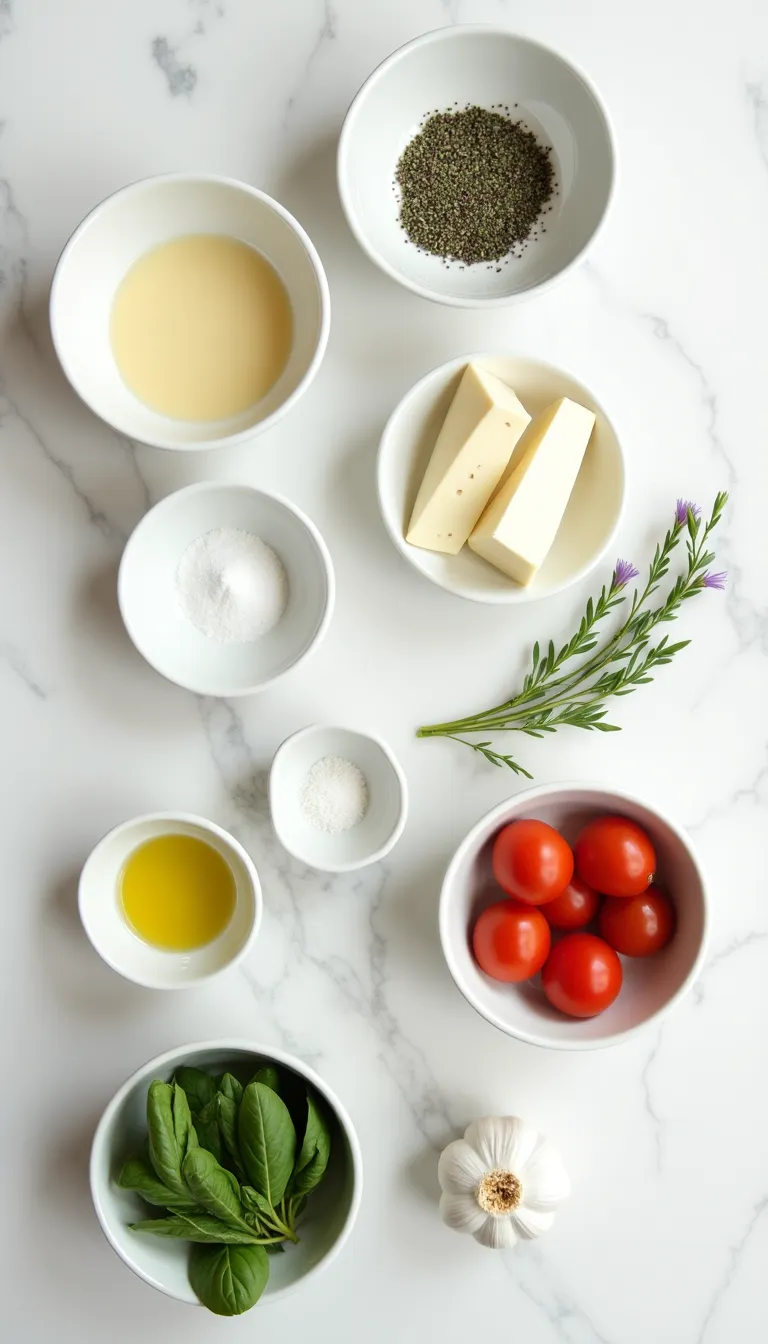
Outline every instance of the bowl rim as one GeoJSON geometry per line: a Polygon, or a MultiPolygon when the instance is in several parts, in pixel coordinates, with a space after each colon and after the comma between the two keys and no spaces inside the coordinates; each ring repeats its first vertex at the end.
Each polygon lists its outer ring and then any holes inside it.
{"type": "Polygon", "coordinates": [[[149,666],[169,683],[198,695],[232,699],[260,693],[278,682],[291,673],[316,651],[326,634],[334,612],[336,591],[334,566],[328,547],[315,523],[291,500],[282,494],[245,483],[222,480],[211,480],[193,483],[171,491],[150,507],[139,520],[126,542],[119,564],[117,583],[117,601],[124,627],[136,650],[149,666]],[[155,518],[159,512],[170,512],[179,497],[210,492],[232,490],[262,497],[293,515],[312,539],[324,573],[326,594],[323,614],[314,635],[298,658],[287,667],[257,683],[238,689],[212,689],[210,685],[176,680],[163,671],[136,639],[125,601],[125,573],[135,551],[142,543],[144,525],[150,517],[155,518]]]}
{"type": "Polygon", "coordinates": [[[78,880],[78,912],[83,929],[91,945],[104,962],[125,979],[144,988],[168,992],[180,992],[206,984],[239,964],[251,949],[259,933],[263,915],[263,893],[255,864],[242,844],[228,831],[216,823],[196,814],[179,811],[160,811],[136,816],[119,823],[102,834],[92,848],[83,865],[78,880]],[[107,842],[119,835],[149,823],[181,823],[193,826],[214,835],[230,847],[244,865],[253,895],[253,917],[247,935],[233,956],[215,970],[191,977],[181,985],[170,985],[136,974],[107,953],[95,935],[93,926],[85,911],[85,886],[90,868],[107,842]]]}
{"type": "Polygon", "coordinates": [[[432,368],[420,378],[405,392],[388,417],[379,441],[376,464],[376,488],[380,514],[388,535],[401,555],[419,575],[441,589],[465,600],[488,605],[514,606],[547,600],[566,591],[588,577],[596,569],[614,542],[624,516],[627,495],[628,462],[615,421],[585,382],[570,370],[534,356],[513,352],[495,352],[483,351],[456,357],[432,368]],[[421,568],[412,552],[417,549],[408,544],[402,531],[389,516],[384,490],[385,468],[397,421],[408,405],[434,378],[436,382],[441,375],[448,377],[463,366],[499,358],[520,361],[571,381],[586,393],[609,428],[616,445],[621,478],[619,503],[613,523],[604,543],[589,560],[560,583],[541,593],[524,586],[511,586],[482,593],[469,591],[449,578],[445,580],[421,568]]]}
{"type": "Polygon", "coordinates": [[[346,725],[337,724],[313,723],[292,733],[281,742],[274,755],[270,769],[268,790],[272,825],[278,840],[288,854],[317,872],[346,873],[359,870],[381,860],[392,850],[402,835],[407,821],[409,802],[407,778],[401,765],[388,743],[379,735],[346,725]],[[363,859],[337,862],[325,861],[321,864],[311,857],[288,844],[277,819],[279,809],[275,808],[273,801],[278,792],[276,769],[289,747],[298,740],[312,735],[319,731],[339,731],[353,734],[372,742],[380,751],[392,769],[398,786],[400,800],[397,820],[387,840],[377,849],[363,859]]]}
{"type": "Polygon", "coordinates": [[[239,445],[269,429],[290,410],[307,389],[317,373],[325,355],[330,331],[331,309],[330,290],[321,258],[305,229],[288,209],[267,193],[237,178],[213,173],[194,173],[179,171],[152,175],[134,180],[109,194],[92,207],[68,237],[57,260],[51,283],[48,306],[51,335],[58,361],[70,386],[90,412],[117,433],[146,446],[172,452],[196,452],[239,445]],[[230,187],[259,200],[269,208],[295,233],[307,255],[319,292],[320,322],[314,354],[301,380],[288,397],[270,414],[256,424],[232,433],[181,444],[162,437],[140,438],[130,428],[107,419],[91,405],[73,374],[58,322],[58,298],[62,275],[72,252],[82,236],[97,216],[120,199],[165,185],[183,183],[230,187]]]}
{"type": "Polygon", "coordinates": [[[441,886],[438,917],[439,936],[444,958],[454,983],[469,1005],[483,1018],[505,1034],[530,1045],[560,1051],[580,1051],[600,1049],[626,1042],[654,1023],[658,1025],[690,990],[705,962],[710,932],[710,904],[704,871],[697,849],[684,829],[668,815],[639,795],[593,781],[570,780],[536,786],[520,791],[488,811],[478,820],[458,845],[449,862],[441,886]],[[458,866],[477,843],[479,835],[491,824],[503,824],[511,806],[520,804],[524,807],[543,798],[573,790],[586,795],[610,795],[620,809],[622,803],[634,804],[657,817],[678,839],[694,867],[701,891],[702,915],[702,933],[699,947],[688,974],[669,999],[648,1017],[623,1031],[599,1039],[554,1041],[522,1028],[512,1028],[484,1005],[462,982],[448,933],[448,909],[451,899],[450,892],[458,866]]]}
{"type": "Polygon", "coordinates": [[[118,1258],[142,1280],[171,1298],[189,1305],[202,1306],[190,1291],[190,1296],[180,1296],[127,1256],[125,1249],[109,1230],[101,1198],[103,1185],[97,1170],[102,1151],[107,1149],[112,1122],[131,1091],[154,1072],[182,1061],[185,1056],[204,1051],[243,1051],[285,1066],[307,1080],[327,1101],[334,1113],[347,1142],[352,1164],[352,1193],[347,1217],[334,1243],[295,1283],[277,1289],[262,1300],[264,1304],[277,1302],[296,1290],[333,1261],[349,1238],[360,1208],[363,1188],[363,1163],[361,1146],[349,1113],[331,1086],[310,1066],[296,1056],[278,1047],[268,1046],[243,1038],[228,1037],[199,1041],[164,1051],[138,1068],[123,1082],[105,1108],[97,1124],[91,1144],[89,1163],[89,1182],[94,1209],[103,1233],[118,1258]]]}
{"type": "Polygon", "coordinates": [[[449,25],[422,34],[401,45],[381,61],[367,77],[356,93],[345,114],[337,150],[337,185],[347,223],[362,250],[385,274],[419,296],[434,303],[465,309],[491,309],[509,306],[546,292],[581,263],[598,239],[607,221],[616,196],[618,177],[618,150],[616,133],[607,106],[595,84],[578,63],[549,44],[503,26],[479,23],[449,25]],[[412,51],[433,43],[478,35],[514,41],[547,54],[567,67],[585,87],[595,103],[605,130],[610,168],[610,179],[602,214],[594,230],[581,249],[562,268],[531,287],[511,294],[483,297],[449,295],[423,285],[397,270],[375,249],[359,226],[347,186],[346,163],[349,143],[360,108],[371,89],[383,78],[391,67],[412,51]]]}

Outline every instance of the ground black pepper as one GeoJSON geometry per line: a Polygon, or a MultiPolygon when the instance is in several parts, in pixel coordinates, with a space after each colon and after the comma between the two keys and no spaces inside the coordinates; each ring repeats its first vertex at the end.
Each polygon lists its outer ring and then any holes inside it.
{"type": "Polygon", "coordinates": [[[461,111],[447,110],[429,115],[398,161],[395,177],[401,192],[400,222],[409,240],[420,250],[467,264],[498,261],[524,243],[554,191],[554,175],[548,147],[540,145],[531,131],[501,113],[470,105],[461,111]]]}

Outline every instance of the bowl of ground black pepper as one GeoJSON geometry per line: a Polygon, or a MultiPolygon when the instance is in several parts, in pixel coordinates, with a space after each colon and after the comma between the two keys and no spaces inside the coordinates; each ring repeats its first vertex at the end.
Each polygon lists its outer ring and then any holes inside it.
{"type": "Polygon", "coordinates": [[[388,275],[424,298],[458,307],[483,308],[508,304],[546,289],[584,258],[605,222],[616,177],[614,140],[607,111],[590,80],[563,56],[537,42],[496,27],[458,25],[423,35],[392,54],[372,73],[351,104],[340,136],[337,181],[348,224],[364,251],[388,275]]]}

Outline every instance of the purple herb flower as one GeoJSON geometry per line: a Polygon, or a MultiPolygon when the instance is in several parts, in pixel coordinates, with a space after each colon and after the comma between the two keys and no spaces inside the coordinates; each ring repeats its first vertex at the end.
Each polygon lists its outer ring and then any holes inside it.
{"type": "Polygon", "coordinates": [[[681,526],[686,524],[689,511],[697,522],[699,520],[701,513],[700,507],[692,501],[678,498],[676,502],[676,523],[681,526]]]}
{"type": "Polygon", "coordinates": [[[612,581],[612,585],[615,590],[623,587],[632,580],[638,577],[639,572],[630,561],[618,559],[615,568],[612,581]]]}
{"type": "Polygon", "coordinates": [[[709,589],[724,590],[726,585],[727,576],[727,572],[723,571],[715,573],[706,572],[702,579],[702,586],[709,589]]]}

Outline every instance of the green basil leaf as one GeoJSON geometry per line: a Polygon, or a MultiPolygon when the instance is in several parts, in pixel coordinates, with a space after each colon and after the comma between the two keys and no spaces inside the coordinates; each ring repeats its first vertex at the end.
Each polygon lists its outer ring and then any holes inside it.
{"type": "Polygon", "coordinates": [[[196,1068],[183,1066],[176,1071],[174,1080],[185,1092],[192,1115],[196,1118],[200,1110],[211,1100],[216,1090],[216,1083],[210,1075],[196,1068]]]}
{"type": "Polygon", "coordinates": [[[304,1195],[316,1187],[324,1176],[330,1156],[331,1140],[330,1130],[324,1115],[316,1099],[308,1091],[307,1098],[307,1120],[304,1136],[291,1180],[291,1194],[296,1195],[304,1195]]]}
{"type": "Polygon", "coordinates": [[[277,1069],[273,1066],[262,1066],[256,1073],[250,1081],[261,1083],[279,1095],[281,1094],[281,1087],[279,1074],[277,1069]]]}
{"type": "Polygon", "coordinates": [[[197,1147],[197,1136],[192,1121],[191,1113],[187,1097],[182,1087],[175,1081],[173,1088],[172,1108],[175,1138],[180,1157],[182,1161],[190,1149],[197,1147]]]}
{"type": "Polygon", "coordinates": [[[214,1092],[211,1098],[200,1111],[195,1122],[198,1144],[211,1153],[221,1163],[223,1154],[218,1117],[218,1093],[214,1092]]]}
{"type": "Polygon", "coordinates": [[[231,1100],[235,1105],[239,1106],[242,1100],[244,1090],[242,1084],[231,1074],[225,1073],[218,1082],[217,1087],[218,1093],[231,1100]]]}
{"type": "Polygon", "coordinates": [[[147,1122],[149,1134],[149,1155],[152,1166],[158,1178],[170,1189],[183,1196],[188,1194],[181,1173],[181,1163],[184,1155],[179,1152],[173,1120],[173,1090],[170,1084],[155,1079],[149,1086],[147,1101],[147,1122]]]}
{"type": "Polygon", "coordinates": [[[269,1263],[264,1248],[260,1246],[216,1247],[193,1246],[190,1256],[189,1273],[190,1284],[203,1305],[216,1314],[226,1316],[241,1314],[248,1310],[258,1301],[269,1278],[269,1263]]]}
{"type": "Polygon", "coordinates": [[[232,1168],[239,1178],[245,1179],[245,1172],[242,1162],[238,1139],[238,1122],[239,1106],[231,1097],[220,1092],[217,1097],[218,1109],[218,1125],[221,1139],[229,1157],[232,1168]]]}
{"type": "Polygon", "coordinates": [[[203,1212],[186,1216],[178,1215],[143,1221],[129,1225],[131,1230],[203,1244],[230,1245],[255,1244],[259,1233],[255,1230],[235,1228],[224,1224],[218,1219],[203,1212]]]}
{"type": "Polygon", "coordinates": [[[241,1188],[241,1200],[245,1210],[258,1216],[264,1216],[268,1219],[274,1218],[275,1211],[267,1199],[251,1186],[244,1184],[241,1188]]]}
{"type": "Polygon", "coordinates": [[[296,1145],[296,1134],[288,1111],[281,1098],[264,1083],[252,1082],[245,1089],[238,1119],[238,1138],[243,1163],[251,1185],[266,1198],[273,1208],[279,1204],[285,1192],[293,1167],[296,1145]]]}
{"type": "Polygon", "coordinates": [[[120,1188],[136,1192],[149,1204],[181,1213],[194,1212],[197,1206],[188,1193],[180,1195],[168,1188],[156,1175],[149,1163],[142,1157],[135,1156],[129,1159],[123,1164],[116,1182],[120,1188]]]}
{"type": "Polygon", "coordinates": [[[240,1197],[240,1187],[234,1175],[219,1164],[211,1153],[201,1147],[189,1151],[184,1161],[182,1171],[189,1192],[206,1212],[230,1225],[243,1228],[248,1226],[244,1221],[240,1197]]]}

